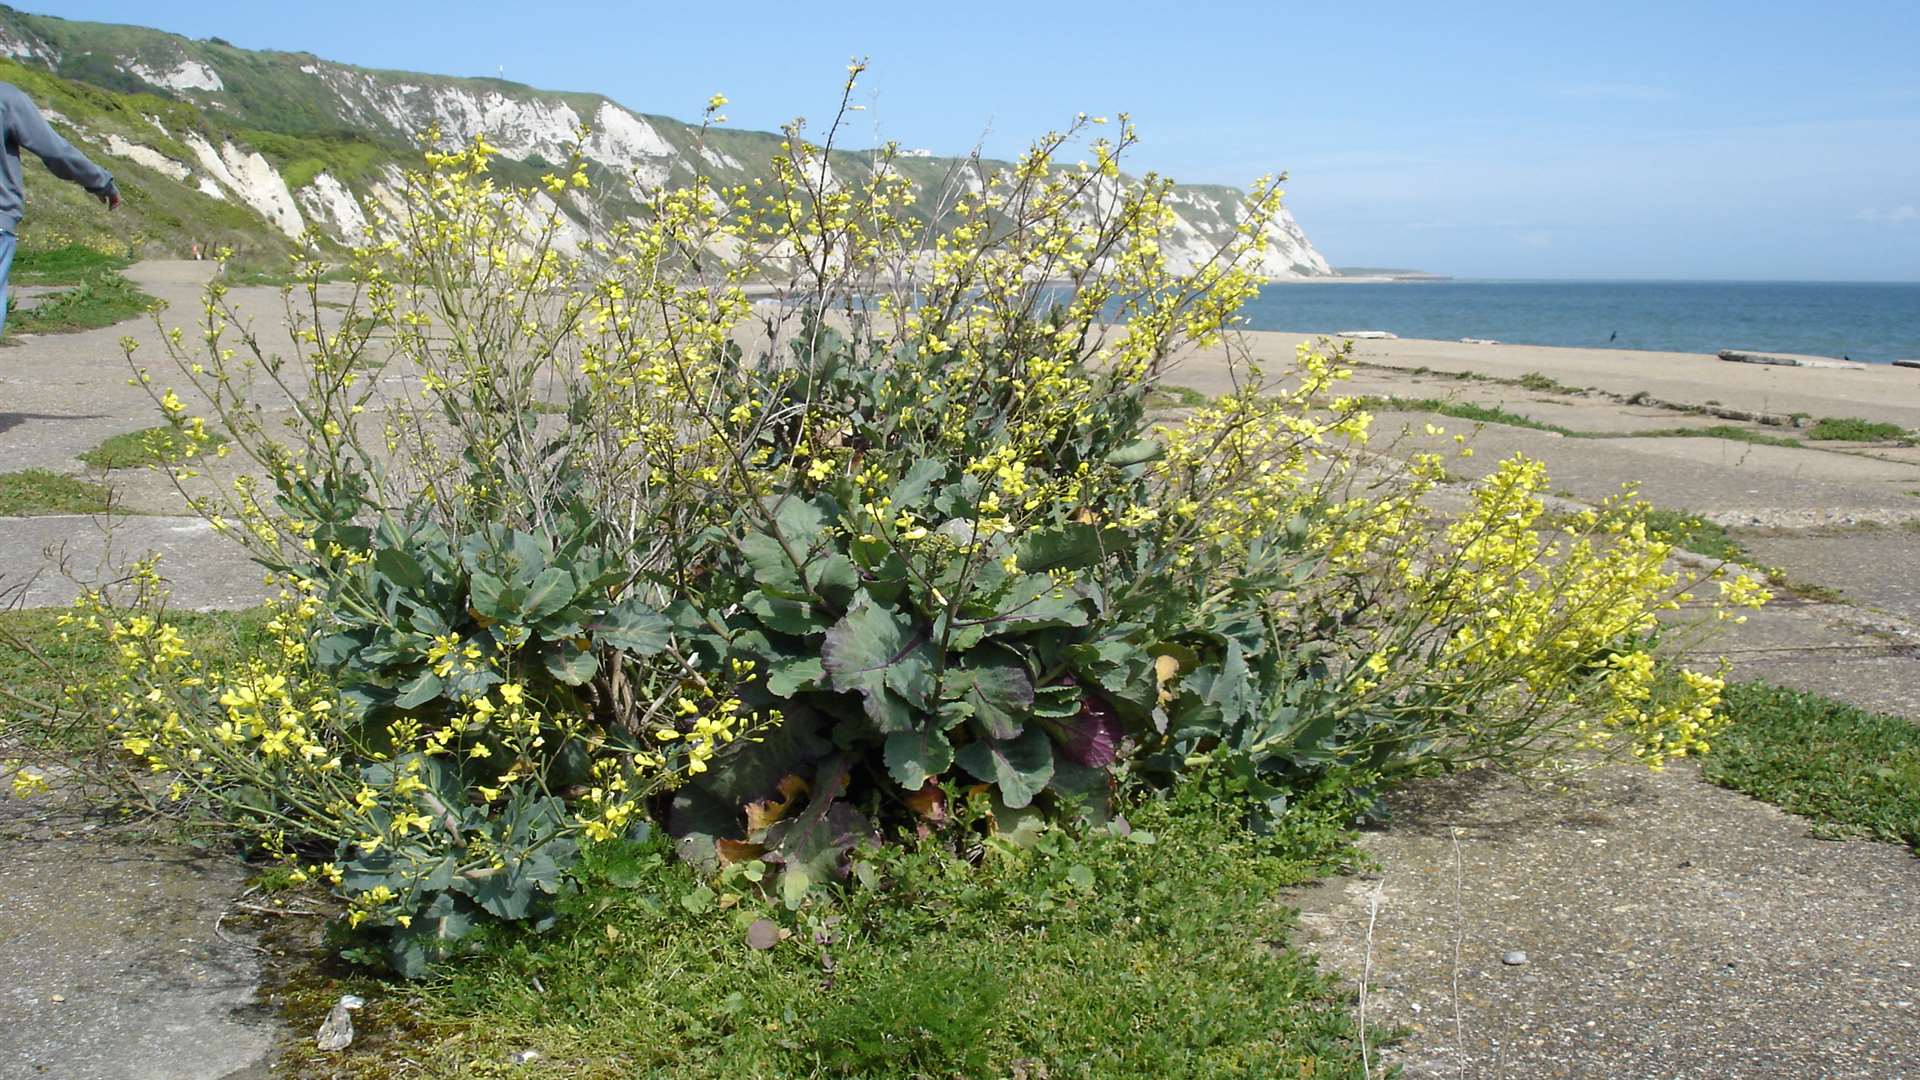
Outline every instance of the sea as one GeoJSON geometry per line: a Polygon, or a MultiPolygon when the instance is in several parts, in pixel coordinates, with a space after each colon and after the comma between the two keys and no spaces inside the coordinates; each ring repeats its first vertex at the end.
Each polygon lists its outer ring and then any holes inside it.
{"type": "Polygon", "coordinates": [[[1447,340],[1474,338],[1521,344],[1710,353],[1729,348],[1814,355],[1880,363],[1920,358],[1920,283],[1571,281],[1442,279],[1365,283],[1303,283],[1266,286],[1244,309],[1251,329],[1324,333],[1380,329],[1402,337],[1447,340]]]}

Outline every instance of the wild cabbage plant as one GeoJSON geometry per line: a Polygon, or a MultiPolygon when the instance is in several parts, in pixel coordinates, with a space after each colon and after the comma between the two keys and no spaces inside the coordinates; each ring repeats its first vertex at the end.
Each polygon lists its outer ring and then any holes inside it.
{"type": "Polygon", "coordinates": [[[1191,273],[1168,268],[1168,182],[1119,172],[1135,133],[1124,120],[1077,165],[1058,160],[1098,122],[1046,137],[1017,162],[921,191],[895,168],[893,147],[857,157],[791,129],[766,184],[668,189],[610,235],[571,247],[561,202],[593,195],[581,162],[524,192],[494,182],[487,143],[429,157],[335,290],[318,246],[302,255],[287,303],[287,348],[237,321],[216,283],[192,337],[176,330],[168,348],[184,381],[163,391],[129,353],[189,455],[220,434],[251,466],[219,481],[173,466],[195,507],[282,582],[273,651],[236,670],[199,663],[157,617],[87,604],[129,659],[114,713],[126,750],[343,899],[400,970],[416,971],[482,918],[540,919],[576,848],[658,820],[691,860],[761,866],[792,906],[845,871],[848,851],[903,824],[937,829],[956,794],[986,799],[999,823],[1065,810],[1097,814],[1121,771],[1173,784],[1193,764],[1221,760],[1259,797],[1256,815],[1285,813],[1287,792],[1334,772],[1370,777],[1471,762],[1529,765],[1583,748],[1623,747],[1656,761],[1703,746],[1720,686],[1715,676],[1666,675],[1651,650],[1656,614],[1682,602],[1682,584],[1624,502],[1567,529],[1542,517],[1538,466],[1506,462],[1456,516],[1429,509],[1445,469],[1431,456],[1401,467],[1363,452],[1370,416],[1335,393],[1341,356],[1305,348],[1283,378],[1266,377],[1231,337],[1281,192],[1259,182],[1229,244],[1191,273]],[[1155,420],[1149,395],[1170,363],[1193,349],[1226,349],[1239,390],[1181,419],[1155,420]]]}

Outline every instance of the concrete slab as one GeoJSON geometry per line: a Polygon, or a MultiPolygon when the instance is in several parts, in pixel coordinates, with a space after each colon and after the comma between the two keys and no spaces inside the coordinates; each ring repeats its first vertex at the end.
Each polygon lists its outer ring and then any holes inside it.
{"type": "Polygon", "coordinates": [[[258,953],[237,934],[217,928],[230,899],[242,889],[243,870],[235,861],[198,856],[186,847],[137,842],[60,808],[45,796],[32,802],[0,797],[0,936],[8,945],[0,954],[0,1076],[56,1080],[219,1080],[263,1065],[273,1045],[275,1026],[271,1013],[255,1001],[260,974],[258,953]]]}
{"type": "Polygon", "coordinates": [[[264,570],[247,559],[243,549],[197,517],[119,516],[108,526],[105,519],[81,515],[53,515],[40,517],[0,518],[0,588],[31,582],[16,602],[32,608],[67,604],[80,593],[81,583],[102,584],[119,578],[128,564],[152,551],[162,555],[161,572],[173,586],[173,606],[195,610],[240,608],[258,604],[271,595],[263,583],[264,570]]]}
{"type": "Polygon", "coordinates": [[[1532,786],[1479,773],[1416,785],[1389,798],[1393,825],[1362,840],[1382,868],[1378,875],[1332,881],[1292,897],[1322,955],[1352,980],[1369,967],[1368,1025],[1408,1027],[1411,1036],[1385,1055],[1410,1077],[1661,1077],[1876,1078],[1920,1071],[1920,939],[1909,933],[1920,862],[1898,845],[1814,840],[1804,820],[1700,781],[1686,763],[1660,773],[1615,766],[1557,785],[1532,786]],[[1525,952],[1525,964],[1503,963],[1510,951],[1525,952]]]}
{"type": "Polygon", "coordinates": [[[1920,525],[1842,530],[1741,530],[1735,535],[1763,563],[1787,568],[1793,578],[1839,589],[1856,604],[1895,615],[1920,625],[1920,525]]]}

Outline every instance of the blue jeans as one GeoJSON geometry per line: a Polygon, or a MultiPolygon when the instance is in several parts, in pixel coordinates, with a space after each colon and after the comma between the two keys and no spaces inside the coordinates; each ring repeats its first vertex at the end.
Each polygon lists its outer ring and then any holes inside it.
{"type": "Polygon", "coordinates": [[[9,297],[8,288],[8,281],[16,247],[16,236],[10,232],[0,231],[0,335],[4,334],[9,297]]]}

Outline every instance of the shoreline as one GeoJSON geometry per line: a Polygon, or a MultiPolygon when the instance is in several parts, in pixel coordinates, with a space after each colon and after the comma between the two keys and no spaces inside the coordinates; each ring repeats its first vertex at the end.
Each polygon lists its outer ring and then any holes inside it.
{"type": "MultiPolygon", "coordinates": [[[[1584,347],[1505,344],[1493,345],[1411,338],[1352,340],[1301,331],[1246,330],[1242,337],[1253,356],[1275,374],[1290,361],[1297,343],[1326,341],[1349,348],[1352,361],[1383,374],[1473,376],[1512,382],[1536,373],[1571,387],[1599,390],[1626,399],[1639,396],[1687,406],[1733,409],[1774,416],[1852,417],[1920,428],[1920,371],[1880,363],[1855,367],[1787,367],[1728,362],[1710,354],[1584,347]]],[[[1187,382],[1203,392],[1220,392],[1229,385],[1224,351],[1217,348],[1186,354],[1171,382],[1187,382]]]]}

